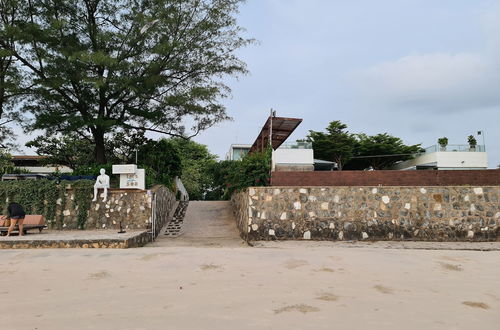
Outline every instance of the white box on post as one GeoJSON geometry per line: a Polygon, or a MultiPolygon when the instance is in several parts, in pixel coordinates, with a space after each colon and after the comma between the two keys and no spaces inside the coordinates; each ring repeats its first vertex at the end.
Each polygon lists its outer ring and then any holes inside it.
{"type": "Polygon", "coordinates": [[[139,189],[144,190],[145,188],[145,170],[143,169],[137,169],[134,173],[120,174],[120,188],[123,189],[139,189]]]}
{"type": "Polygon", "coordinates": [[[120,165],[112,165],[112,174],[134,174],[137,170],[137,165],[135,164],[122,164],[120,165]]]}

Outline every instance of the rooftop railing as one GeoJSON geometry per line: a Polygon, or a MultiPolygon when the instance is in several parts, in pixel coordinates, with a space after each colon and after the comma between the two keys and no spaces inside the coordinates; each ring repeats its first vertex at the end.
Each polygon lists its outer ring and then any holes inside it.
{"type": "Polygon", "coordinates": [[[452,144],[444,147],[443,147],[439,145],[435,145],[425,148],[425,150],[423,153],[446,152],[485,152],[485,146],[483,145],[477,145],[473,147],[469,145],[464,145],[452,144]]]}
{"type": "Polygon", "coordinates": [[[278,148],[281,149],[312,149],[312,142],[285,142],[278,148]]]}

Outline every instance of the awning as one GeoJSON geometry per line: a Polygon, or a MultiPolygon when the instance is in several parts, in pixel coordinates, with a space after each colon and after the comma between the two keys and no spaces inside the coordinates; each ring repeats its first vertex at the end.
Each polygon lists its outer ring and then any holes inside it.
{"type": "Polygon", "coordinates": [[[271,143],[273,150],[276,150],[292,133],[298,126],[302,121],[302,119],[295,118],[273,117],[269,117],[264,125],[261,130],[257,138],[250,149],[250,153],[255,151],[260,152],[264,151],[266,147],[270,144],[269,141],[271,132],[272,132],[271,143]]]}

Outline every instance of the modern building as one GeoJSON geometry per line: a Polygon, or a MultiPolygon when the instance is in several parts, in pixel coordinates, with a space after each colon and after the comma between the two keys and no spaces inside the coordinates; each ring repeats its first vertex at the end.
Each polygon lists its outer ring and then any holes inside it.
{"type": "Polygon", "coordinates": [[[276,117],[273,111],[266,121],[259,134],[249,150],[249,152],[261,152],[270,146],[272,147],[272,171],[314,171],[314,159],[312,145],[310,142],[295,142],[285,143],[287,139],[300,124],[303,119],[295,118],[276,117]]]}
{"type": "Polygon", "coordinates": [[[484,145],[478,145],[474,147],[470,147],[469,145],[447,145],[445,148],[438,145],[435,145],[430,147],[426,148],[424,152],[417,155],[412,159],[398,163],[391,167],[392,170],[466,170],[487,169],[488,165],[487,155],[484,145]]]}
{"type": "Polygon", "coordinates": [[[231,144],[230,149],[226,155],[226,160],[240,160],[249,152],[252,145],[248,144],[231,144]]]}
{"type": "Polygon", "coordinates": [[[275,171],[313,171],[315,162],[313,154],[312,143],[308,142],[285,142],[275,150],[273,150],[272,159],[272,169],[275,171]]]}
{"type": "Polygon", "coordinates": [[[24,169],[32,173],[43,174],[48,174],[53,173],[57,171],[61,173],[68,173],[73,171],[69,167],[65,166],[48,166],[42,165],[42,161],[45,157],[44,156],[30,155],[15,155],[11,157],[15,166],[19,168],[24,169]]]}

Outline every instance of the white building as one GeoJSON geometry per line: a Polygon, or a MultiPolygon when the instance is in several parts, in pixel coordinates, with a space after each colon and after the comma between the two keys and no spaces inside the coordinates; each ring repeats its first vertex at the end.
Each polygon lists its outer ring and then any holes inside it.
{"type": "Polygon", "coordinates": [[[248,144],[233,144],[230,146],[230,150],[226,154],[226,160],[240,160],[249,152],[252,145],[248,144]]]}
{"type": "Polygon", "coordinates": [[[311,142],[284,142],[277,150],[273,150],[272,159],[272,171],[314,171],[314,158],[312,146],[311,142]]]}
{"type": "Polygon", "coordinates": [[[448,145],[445,147],[435,145],[425,149],[425,152],[418,154],[415,158],[395,164],[391,169],[396,170],[423,170],[427,169],[436,170],[464,170],[487,169],[488,165],[487,154],[484,146],[478,145],[472,148],[468,145],[448,145]]]}
{"type": "MultiPolygon", "coordinates": [[[[285,142],[277,149],[272,151],[272,171],[314,171],[314,161],[312,145],[310,142],[285,142]]],[[[226,160],[240,160],[248,153],[252,146],[249,144],[232,144],[226,155],[226,160]]]]}
{"type": "Polygon", "coordinates": [[[56,166],[42,165],[42,161],[45,157],[44,156],[30,155],[15,155],[11,157],[15,166],[22,169],[26,170],[32,173],[49,174],[53,173],[57,171],[61,173],[67,173],[72,172],[72,169],[66,166],[61,166],[63,165],[56,166]]]}

